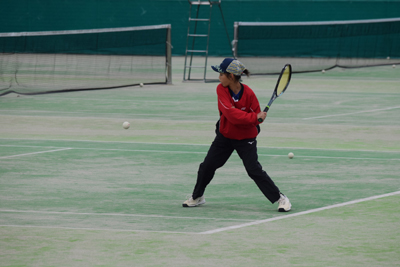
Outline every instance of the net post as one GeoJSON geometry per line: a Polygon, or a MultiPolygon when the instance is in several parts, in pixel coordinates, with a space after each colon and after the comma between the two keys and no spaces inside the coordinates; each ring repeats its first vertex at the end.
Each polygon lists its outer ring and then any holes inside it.
{"type": "Polygon", "coordinates": [[[167,84],[172,84],[172,55],[171,32],[171,26],[169,23],[169,27],[167,29],[166,51],[166,80],[167,84]]]}

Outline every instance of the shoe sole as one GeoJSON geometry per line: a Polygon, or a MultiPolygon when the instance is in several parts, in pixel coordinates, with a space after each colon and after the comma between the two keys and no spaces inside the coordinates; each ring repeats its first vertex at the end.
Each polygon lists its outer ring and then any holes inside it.
{"type": "Polygon", "coordinates": [[[190,206],[190,205],[183,203],[182,206],[185,207],[196,207],[200,205],[205,204],[205,200],[204,202],[201,202],[195,205],[190,206]]]}
{"type": "Polygon", "coordinates": [[[287,212],[291,210],[291,206],[288,210],[286,210],[283,208],[279,208],[278,211],[281,212],[287,212]]]}

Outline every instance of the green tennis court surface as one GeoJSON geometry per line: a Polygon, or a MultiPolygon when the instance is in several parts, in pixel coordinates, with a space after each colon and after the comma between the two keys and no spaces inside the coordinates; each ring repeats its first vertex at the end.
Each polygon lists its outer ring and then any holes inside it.
{"type": "MultiPolygon", "coordinates": [[[[319,266],[396,266],[400,261],[399,244],[400,160],[400,115],[399,69],[390,67],[350,70],[334,70],[324,73],[293,75],[288,91],[273,104],[258,139],[260,163],[291,201],[294,207],[290,213],[277,213],[277,204],[270,204],[247,175],[238,156],[234,154],[225,166],[219,170],[205,193],[207,204],[196,208],[182,208],[181,204],[193,189],[199,164],[204,158],[214,135],[214,126],[218,116],[215,90],[216,84],[183,83],[177,78],[172,86],[156,85],[137,88],[18,97],[14,93],[0,98],[0,225],[1,266],[265,266],[274,265],[319,266]],[[131,122],[131,128],[125,131],[121,126],[124,121],[131,122]],[[292,160],[286,156],[289,152],[296,154],[292,160]]],[[[257,94],[262,106],[268,101],[276,81],[276,76],[243,79],[257,94]]]]}

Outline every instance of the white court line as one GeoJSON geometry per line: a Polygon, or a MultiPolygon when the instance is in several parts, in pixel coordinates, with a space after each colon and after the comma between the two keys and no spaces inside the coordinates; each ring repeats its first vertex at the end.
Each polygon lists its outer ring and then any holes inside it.
{"type": "Polygon", "coordinates": [[[296,213],[268,219],[264,220],[260,220],[229,227],[220,228],[203,232],[198,233],[188,232],[160,231],[143,230],[117,229],[93,228],[66,227],[50,226],[43,226],[21,225],[0,225],[0,227],[8,227],[31,228],[54,229],[77,230],[82,230],[105,231],[112,231],[135,232],[148,232],[159,233],[182,234],[213,234],[225,231],[243,228],[249,226],[280,220],[318,212],[335,208],[363,202],[377,199],[396,195],[400,194],[400,191],[396,191],[391,193],[380,195],[370,197],[351,201],[320,208],[310,210],[296,213]]]}
{"type": "Polygon", "coordinates": [[[0,157],[0,159],[4,159],[9,158],[17,157],[29,155],[33,155],[37,154],[46,153],[56,152],[58,151],[69,150],[73,148],[61,148],[63,149],[52,150],[36,152],[21,154],[9,156],[0,157]]]}
{"type": "MultiPolygon", "coordinates": [[[[50,141],[60,141],[77,142],[100,143],[107,143],[112,144],[116,143],[123,144],[138,144],[159,145],[183,146],[201,146],[210,147],[211,143],[207,144],[202,144],[180,143],[175,143],[143,142],[139,142],[109,141],[85,140],[58,139],[40,139],[18,138],[0,138],[0,140],[14,140],[35,141],[35,142],[39,141],[43,142],[50,141]]],[[[317,148],[295,147],[284,147],[258,146],[259,149],[263,148],[264,149],[289,149],[310,150],[333,151],[353,151],[368,152],[391,153],[399,153],[399,151],[387,151],[369,150],[363,149],[365,150],[353,149],[333,149],[317,148]]],[[[53,146],[26,146],[27,147],[55,147],[53,146]]],[[[7,146],[24,147],[24,146],[14,145],[0,145],[1,146],[7,146]]]]}
{"type": "Polygon", "coordinates": [[[88,216],[86,215],[95,216],[109,216],[132,217],[148,217],[153,218],[176,219],[182,219],[205,220],[228,221],[253,221],[249,219],[243,219],[223,218],[219,218],[197,217],[188,217],[176,216],[156,215],[134,214],[130,214],[108,213],[87,213],[65,212],[45,211],[23,210],[14,210],[0,209],[0,214],[1,212],[6,213],[28,213],[43,214],[72,215],[83,215],[88,216]]]}
{"type": "Polygon", "coordinates": [[[52,229],[56,229],[71,230],[75,230],[96,231],[101,231],[122,232],[134,232],[155,233],[159,233],[178,234],[196,234],[198,233],[188,232],[167,231],[161,231],[143,230],[123,229],[117,229],[97,228],[89,228],[71,227],[51,226],[43,226],[23,225],[0,225],[0,227],[27,228],[31,228],[52,229]]]}
{"type": "Polygon", "coordinates": [[[87,148],[74,148],[72,149],[81,150],[86,150],[105,151],[114,151],[133,152],[140,152],[159,153],[165,153],[184,154],[207,154],[207,152],[195,151],[178,151],[160,150],[150,150],[128,149],[105,149],[87,148]]]}
{"type": "MultiPolygon", "coordinates": [[[[63,148],[62,150],[68,149],[85,150],[108,151],[114,151],[133,152],[162,153],[185,154],[207,154],[207,152],[195,151],[182,151],[160,150],[154,150],[122,149],[113,149],[91,148],[63,148]]],[[[381,160],[400,161],[400,158],[369,158],[363,157],[365,158],[347,157],[339,157],[317,156],[296,156],[296,158],[315,158],[336,159],[359,160],[381,160]]],[[[263,154],[261,153],[257,156],[274,157],[287,157],[287,154],[263,154]]],[[[0,145],[0,146],[13,147],[42,147],[40,146],[32,146],[12,145],[0,145]]],[[[36,152],[39,153],[46,153],[44,152],[36,152]]],[[[376,152],[375,150],[370,152],[376,152]]],[[[58,151],[57,149],[53,151],[58,151]]]]}
{"type": "MultiPolygon", "coordinates": [[[[58,112],[50,111],[25,110],[22,111],[34,114],[35,113],[40,115],[18,114],[19,112],[12,114],[1,114],[1,116],[10,116],[33,117],[44,117],[39,114],[53,114],[50,118],[65,118],[65,116],[59,116],[63,114],[68,114],[83,115],[78,117],[81,119],[93,118],[96,119],[109,119],[113,120],[117,117],[100,117],[97,115],[118,115],[120,118],[120,113],[114,113],[110,112],[106,113],[100,113],[96,112],[91,114],[85,111],[78,111],[74,112],[62,111],[58,112]]],[[[193,121],[193,118],[201,119],[202,121],[209,122],[214,122],[219,118],[213,115],[185,115],[163,114],[157,114],[157,117],[174,118],[180,118],[184,120],[189,120],[193,121]]],[[[134,120],[144,120],[144,118],[139,118],[142,116],[150,117],[156,120],[160,120],[156,118],[155,119],[154,114],[140,113],[126,113],[126,115],[137,119],[134,120]]],[[[1,110],[4,111],[9,111],[11,112],[16,110],[1,110]]],[[[148,120],[148,118],[145,119],[148,120]]]]}
{"type": "MultiPolygon", "coordinates": [[[[317,158],[322,159],[320,158],[329,159],[337,159],[356,160],[382,160],[386,161],[389,160],[396,161],[400,161],[400,158],[389,158],[364,158],[346,157],[337,157],[319,156],[294,156],[297,158],[317,158]]],[[[287,155],[275,155],[259,154],[259,156],[270,156],[283,157],[281,156],[287,157],[287,155]]]]}
{"type": "MultiPolygon", "coordinates": [[[[176,104],[177,106],[180,104],[185,104],[190,103],[199,104],[198,100],[194,100],[176,101],[172,100],[168,101],[162,100],[146,100],[146,103],[154,103],[158,104],[160,103],[166,105],[173,103],[171,104],[176,104]]],[[[107,102],[121,102],[138,103],[142,104],[143,102],[142,100],[124,99],[107,99],[107,102]]],[[[61,98],[64,100],[82,100],[82,98],[66,97],[61,98]]],[[[54,97],[41,97],[40,100],[46,99],[47,100],[51,100],[58,99],[60,98],[54,97]]],[[[100,98],[101,99],[95,98],[90,98],[91,101],[103,101],[104,103],[104,99],[100,98]]],[[[215,102],[214,101],[204,102],[203,101],[200,103],[205,104],[213,104],[214,106],[215,102]]],[[[25,95],[22,97],[27,98],[34,98],[34,96],[32,95],[25,95]]],[[[2,111],[15,111],[15,109],[2,109],[2,111]]],[[[40,111],[43,112],[49,112],[47,111],[40,111]]],[[[21,111],[25,111],[27,110],[23,110],[21,111]]],[[[81,111],[85,111],[87,110],[83,110],[81,111]]]]}
{"type": "Polygon", "coordinates": [[[339,114],[335,114],[323,116],[312,117],[306,118],[301,119],[303,120],[307,120],[323,118],[339,116],[353,115],[354,114],[367,113],[379,111],[382,111],[396,109],[400,108],[400,106],[396,106],[398,107],[392,107],[381,109],[370,110],[354,112],[352,113],[339,114]]]}
{"type": "Polygon", "coordinates": [[[319,208],[292,214],[285,215],[278,217],[263,220],[259,220],[248,223],[216,229],[199,233],[200,234],[212,234],[230,230],[238,229],[243,228],[249,226],[261,224],[274,221],[295,217],[307,214],[315,213],[321,211],[327,210],[335,208],[363,202],[377,199],[396,195],[400,194],[400,191],[396,191],[391,193],[380,195],[370,197],[351,201],[319,208]]]}

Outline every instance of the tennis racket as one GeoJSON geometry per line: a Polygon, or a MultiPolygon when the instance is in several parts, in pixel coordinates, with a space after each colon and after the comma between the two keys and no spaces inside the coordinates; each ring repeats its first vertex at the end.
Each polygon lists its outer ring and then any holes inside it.
{"type": "MultiPolygon", "coordinates": [[[[292,69],[290,64],[286,64],[282,70],[279,77],[275,88],[271,98],[267,106],[265,107],[264,112],[267,112],[275,99],[283,94],[286,90],[289,84],[291,78],[292,70],[292,69]]],[[[258,120],[259,122],[263,122],[263,118],[259,118],[258,120]]]]}

